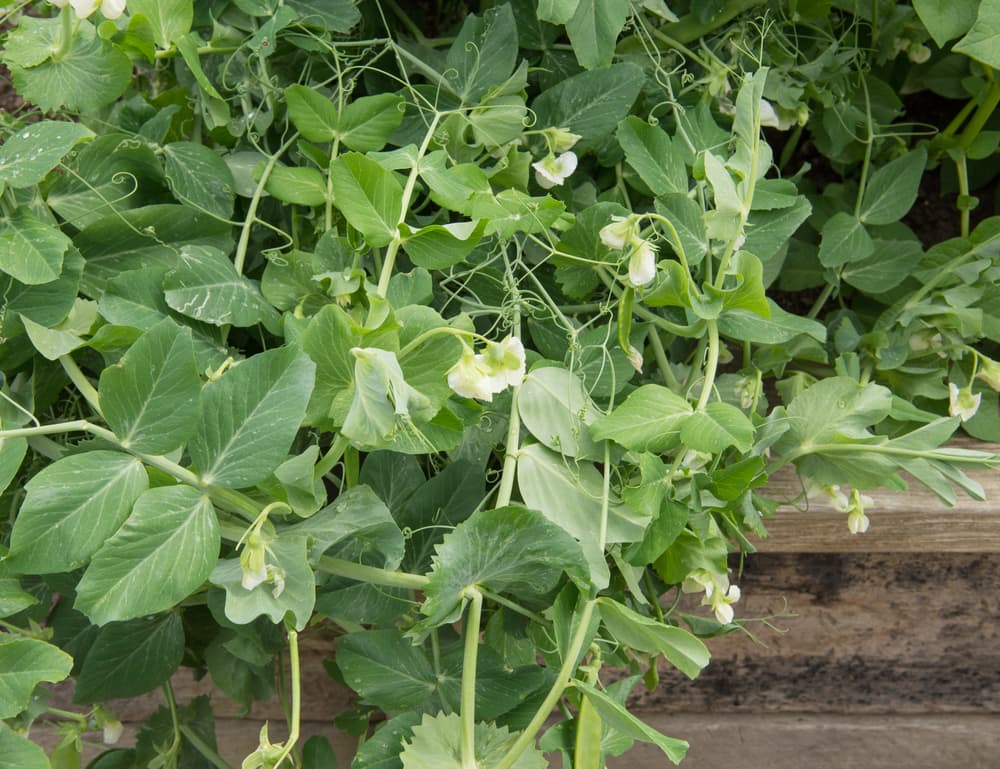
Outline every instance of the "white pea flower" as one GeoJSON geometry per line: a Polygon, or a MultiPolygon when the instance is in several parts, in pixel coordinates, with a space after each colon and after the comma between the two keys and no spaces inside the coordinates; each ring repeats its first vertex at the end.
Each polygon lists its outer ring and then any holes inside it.
{"type": "Polygon", "coordinates": [[[734,610],[732,604],[738,602],[741,596],[741,592],[739,587],[731,584],[724,595],[721,590],[717,590],[714,594],[711,601],[711,606],[718,621],[723,624],[731,624],[734,618],[734,610]]]}
{"type": "Polygon", "coordinates": [[[856,488],[852,492],[850,504],[848,511],[848,519],[847,523],[849,531],[853,534],[866,533],[870,526],[870,521],[865,512],[865,508],[874,505],[874,500],[870,496],[860,493],[856,488]]]}
{"type": "Polygon", "coordinates": [[[460,359],[448,372],[447,379],[449,387],[459,396],[491,402],[493,394],[499,391],[493,379],[490,368],[483,354],[474,354],[472,349],[466,347],[460,359]]]}
{"type": "Polygon", "coordinates": [[[970,385],[960,390],[954,383],[949,383],[949,414],[952,416],[960,416],[963,423],[969,420],[978,412],[982,397],[982,393],[973,394],[970,385]]]}
{"type": "Polygon", "coordinates": [[[251,591],[261,584],[267,581],[268,577],[266,562],[266,546],[259,532],[254,531],[248,535],[240,555],[240,565],[242,573],[241,584],[245,590],[251,591]]]}
{"type": "Polygon", "coordinates": [[[641,287],[653,281],[656,274],[656,249],[648,240],[642,240],[633,250],[629,257],[629,282],[636,287],[641,287]]]}
{"type": "Polygon", "coordinates": [[[486,361],[490,366],[493,378],[501,385],[500,390],[510,386],[519,386],[523,381],[526,371],[526,359],[523,344],[517,336],[509,336],[501,342],[488,344],[485,355],[486,361]]]}
{"type": "Polygon", "coordinates": [[[780,128],[781,124],[779,116],[771,103],[766,99],[761,98],[759,106],[760,122],[761,126],[780,128]]]}
{"type": "Polygon", "coordinates": [[[545,158],[532,164],[535,171],[535,177],[538,184],[544,189],[549,189],[563,184],[568,177],[577,169],[578,159],[575,153],[570,150],[557,156],[551,153],[545,158]]]}
{"type": "Polygon", "coordinates": [[[118,720],[113,718],[109,718],[104,721],[103,727],[102,740],[105,745],[112,745],[117,743],[120,739],[124,730],[123,724],[118,720]]]}
{"type": "Polygon", "coordinates": [[[732,604],[738,602],[741,596],[741,592],[738,586],[729,584],[727,575],[717,575],[705,569],[699,569],[689,574],[682,584],[682,591],[688,593],[704,590],[705,594],[700,604],[711,607],[718,621],[723,624],[729,624],[733,621],[734,615],[732,604]]]}
{"type": "Polygon", "coordinates": [[[624,249],[630,243],[638,237],[635,217],[612,216],[612,222],[601,228],[599,235],[601,242],[606,246],[613,249],[624,249]]]}
{"type": "Polygon", "coordinates": [[[838,512],[849,512],[851,508],[851,504],[845,493],[841,491],[839,485],[832,485],[826,488],[826,492],[829,497],[831,506],[838,512]]]}
{"type": "Polygon", "coordinates": [[[62,8],[69,4],[79,18],[83,19],[89,17],[99,9],[104,17],[108,19],[118,19],[123,13],[126,6],[126,0],[47,0],[54,6],[62,8]]]}
{"type": "Polygon", "coordinates": [[[484,353],[477,354],[470,348],[466,346],[460,359],[448,372],[448,384],[455,393],[463,397],[472,398],[490,402],[493,395],[500,392],[510,386],[520,386],[526,372],[526,359],[523,344],[517,336],[509,336],[499,343],[489,342],[484,353]]]}

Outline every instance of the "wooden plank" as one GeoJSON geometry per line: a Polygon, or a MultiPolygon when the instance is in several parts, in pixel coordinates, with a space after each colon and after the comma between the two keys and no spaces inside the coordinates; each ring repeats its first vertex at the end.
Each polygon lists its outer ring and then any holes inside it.
{"type": "MultiPolygon", "coordinates": [[[[723,766],[747,769],[955,769],[995,769],[998,765],[997,749],[1000,744],[1000,716],[900,716],[881,713],[878,717],[787,714],[763,716],[725,713],[664,715],[653,717],[653,725],[665,733],[688,740],[692,746],[681,766],[685,769],[718,769],[723,766]]],[[[657,748],[640,743],[625,755],[608,761],[609,769],[661,769],[670,765],[657,748]]]]}
{"type": "MultiPolygon", "coordinates": [[[[637,694],[632,704],[646,711],[681,712],[697,710],[758,713],[788,711],[857,713],[1000,713],[1000,603],[994,587],[1000,568],[1000,556],[989,554],[945,554],[931,558],[908,554],[859,555],[801,554],[759,554],[747,558],[741,579],[742,598],[735,608],[739,618],[766,617],[789,612],[797,616],[774,620],[776,625],[788,632],[778,633],[757,622],[747,626],[763,646],[741,633],[707,641],[714,660],[697,680],[690,681],[672,669],[662,668],[661,686],[654,692],[637,694]]],[[[702,615],[708,611],[687,596],[685,607],[702,615]]]]}
{"type": "MultiPolygon", "coordinates": [[[[959,490],[955,506],[949,508],[923,486],[909,478],[910,488],[905,492],[871,491],[874,503],[867,512],[872,526],[866,534],[853,535],[847,530],[847,514],[834,510],[825,497],[806,501],[803,497],[801,483],[792,468],[784,468],[770,478],[762,494],[772,499],[787,502],[766,523],[770,535],[766,539],[753,541],[761,552],[934,552],[1000,553],[1000,469],[977,471],[967,473],[984,487],[987,502],[975,501],[959,490]]],[[[963,440],[954,442],[955,447],[999,452],[1000,446],[963,440]]]]}

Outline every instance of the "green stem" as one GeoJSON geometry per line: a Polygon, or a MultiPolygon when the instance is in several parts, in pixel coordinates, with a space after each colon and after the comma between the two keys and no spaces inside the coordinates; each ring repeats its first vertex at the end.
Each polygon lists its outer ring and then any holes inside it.
{"type": "Polygon", "coordinates": [[[720,345],[718,326],[715,320],[707,321],[708,341],[707,359],[705,367],[702,388],[696,410],[701,412],[706,407],[712,391],[717,373],[720,345]]]}
{"type": "Polygon", "coordinates": [[[385,298],[394,267],[395,260],[402,241],[398,227],[404,224],[419,173],[420,162],[427,151],[435,133],[439,120],[444,113],[435,112],[413,164],[404,187],[401,203],[401,210],[392,241],[388,244],[377,287],[378,296],[385,298]]]}
{"type": "Polygon", "coordinates": [[[88,718],[82,714],[60,709],[58,708],[46,707],[46,711],[48,714],[86,724],[88,718]]]}
{"type": "Polygon", "coordinates": [[[202,740],[200,736],[192,729],[188,725],[181,723],[180,730],[184,738],[208,761],[218,769],[233,769],[212,747],[202,740]]]}
{"type": "Polygon", "coordinates": [[[868,452],[885,456],[916,458],[982,466],[989,468],[1000,464],[1000,454],[991,454],[986,452],[959,450],[927,450],[907,449],[885,445],[855,444],[834,444],[805,445],[780,458],[776,463],[768,467],[768,475],[804,456],[812,454],[844,454],[868,452]]]}
{"type": "Polygon", "coordinates": [[[297,632],[289,629],[288,634],[291,683],[292,689],[292,716],[289,728],[289,735],[281,752],[273,764],[274,769],[278,769],[282,763],[291,753],[298,740],[300,732],[301,704],[301,679],[297,632]]]}
{"type": "Polygon", "coordinates": [[[58,45],[52,52],[51,57],[53,61],[59,61],[64,58],[71,48],[76,28],[78,24],[72,6],[66,5],[60,10],[60,28],[58,40],[58,45]]]}
{"type": "Polygon", "coordinates": [[[480,586],[478,590],[484,597],[542,625],[548,625],[549,621],[542,616],[534,612],[499,594],[480,586]]]}
{"type": "Polygon", "coordinates": [[[339,432],[325,454],[320,459],[314,469],[314,479],[318,480],[323,478],[339,461],[350,444],[349,439],[339,432]]]}
{"type": "Polygon", "coordinates": [[[92,425],[85,420],[73,420],[73,421],[41,425],[36,427],[16,428],[4,430],[0,430],[0,439],[37,436],[43,435],[58,434],[81,431],[88,432],[92,425]]]}
{"type": "Polygon", "coordinates": [[[831,283],[827,283],[806,316],[811,319],[815,319],[832,294],[835,289],[835,285],[831,283]]]}
{"type": "Polygon", "coordinates": [[[654,332],[649,335],[650,346],[652,347],[657,364],[663,376],[666,386],[675,392],[680,392],[681,386],[673,372],[666,355],[665,349],[658,333],[654,332]]]}
{"type": "Polygon", "coordinates": [[[324,219],[326,232],[333,228],[333,187],[332,176],[333,164],[339,153],[339,148],[340,138],[339,135],[333,140],[327,172],[327,185],[325,207],[325,214],[324,219]]]}
{"type": "Polygon", "coordinates": [[[482,592],[471,586],[464,591],[470,602],[464,633],[463,667],[462,671],[460,708],[461,728],[461,740],[460,745],[462,769],[476,769],[475,746],[475,707],[477,662],[483,599],[482,592]]]}
{"type": "Polygon", "coordinates": [[[60,363],[72,382],[87,401],[96,414],[103,416],[100,406],[98,393],[70,355],[66,354],[59,357],[60,363]]]}
{"type": "Polygon", "coordinates": [[[322,556],[316,566],[317,570],[338,576],[378,585],[408,589],[421,590],[425,588],[429,582],[429,578],[423,575],[391,571],[363,565],[330,556],[322,556]]]}
{"type": "Polygon", "coordinates": [[[862,77],[861,82],[864,93],[866,109],[866,132],[865,153],[856,201],[854,214],[856,218],[860,218],[863,200],[869,174],[874,143],[874,129],[869,92],[866,79],[862,77]]]}
{"type": "Polygon", "coordinates": [[[997,107],[1000,103],[1000,84],[990,75],[990,87],[983,101],[978,107],[976,112],[963,130],[960,141],[963,148],[967,150],[978,136],[997,107]]]}
{"type": "Polygon", "coordinates": [[[280,158],[291,146],[298,137],[298,132],[291,135],[268,160],[261,172],[261,176],[251,198],[243,224],[240,237],[234,257],[234,263],[237,273],[242,274],[249,245],[250,236],[253,225],[256,221],[256,213],[267,182],[271,173],[277,164],[280,158]]]}
{"type": "Polygon", "coordinates": [[[960,236],[966,239],[970,234],[971,210],[966,206],[962,204],[967,201],[970,195],[967,158],[963,151],[959,157],[954,159],[958,181],[959,190],[960,236]]]}
{"type": "Polygon", "coordinates": [[[512,769],[526,748],[534,742],[536,734],[543,726],[565,690],[570,684],[577,665],[577,661],[586,638],[596,601],[588,600],[584,606],[579,619],[579,623],[558,673],[555,683],[525,729],[521,733],[501,761],[497,763],[495,769],[512,769]]]}
{"type": "MultiPolygon", "coordinates": [[[[521,386],[516,384],[512,389],[511,407],[505,446],[505,453],[500,482],[495,507],[504,507],[510,503],[515,478],[521,426],[518,406],[521,386]]],[[[521,318],[519,309],[515,308],[512,321],[512,334],[516,336],[520,335],[521,318]]]]}
{"type": "MultiPolygon", "coordinates": [[[[162,686],[163,691],[168,704],[172,724],[173,736],[173,741],[167,752],[167,755],[176,755],[180,749],[181,739],[180,727],[175,698],[171,682],[168,679],[162,686]]],[[[171,765],[169,761],[166,765],[171,765]]]]}

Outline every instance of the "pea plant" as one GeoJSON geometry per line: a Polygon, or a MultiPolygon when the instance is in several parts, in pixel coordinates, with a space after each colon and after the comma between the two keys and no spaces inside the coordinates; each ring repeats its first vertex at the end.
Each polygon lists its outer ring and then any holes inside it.
{"type": "Polygon", "coordinates": [[[466,11],[464,4],[342,0],[58,0],[6,4],[2,59],[23,107],[3,114],[0,153],[0,496],[6,516],[0,546],[0,768],[90,767],[94,769],[223,769],[210,701],[177,702],[170,679],[181,666],[196,670],[246,709],[277,694],[286,706],[288,738],[273,742],[266,727],[241,769],[336,766],[324,737],[301,742],[300,632],[336,635],[329,672],[357,695],[336,724],[359,738],[353,768],[597,769],[643,740],[678,764],[688,743],[656,731],[628,709],[630,694],[676,671],[693,679],[710,661],[704,638],[755,629],[770,618],[740,616],[737,552],[752,553],[776,507],[824,496],[843,512],[845,537],[879,525],[871,490],[923,483],[945,503],[984,492],[965,470],[996,466],[1000,456],[948,444],[960,426],[977,439],[1000,440],[1000,221],[974,193],[995,171],[999,5],[994,0],[835,2],[512,0],[466,11]],[[954,178],[956,234],[929,243],[904,220],[928,177],[954,178]],[[164,702],[128,748],[115,747],[123,717],[106,703],[161,688],[164,702]],[[898,93],[937,94],[951,112],[945,126],[909,115],[898,93]],[[769,496],[767,477],[787,466],[802,479],[796,500],[769,496]],[[46,685],[72,678],[74,710],[53,706],[46,685]],[[31,738],[46,729],[57,735],[49,755],[31,738]]]}

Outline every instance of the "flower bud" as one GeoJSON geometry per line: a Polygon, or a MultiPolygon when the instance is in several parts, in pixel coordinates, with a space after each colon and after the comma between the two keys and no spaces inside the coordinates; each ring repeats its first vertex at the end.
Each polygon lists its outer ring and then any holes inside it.
{"type": "Polygon", "coordinates": [[[641,287],[653,281],[656,275],[656,249],[649,241],[641,240],[631,253],[629,259],[629,282],[636,287],[641,287]]]}

